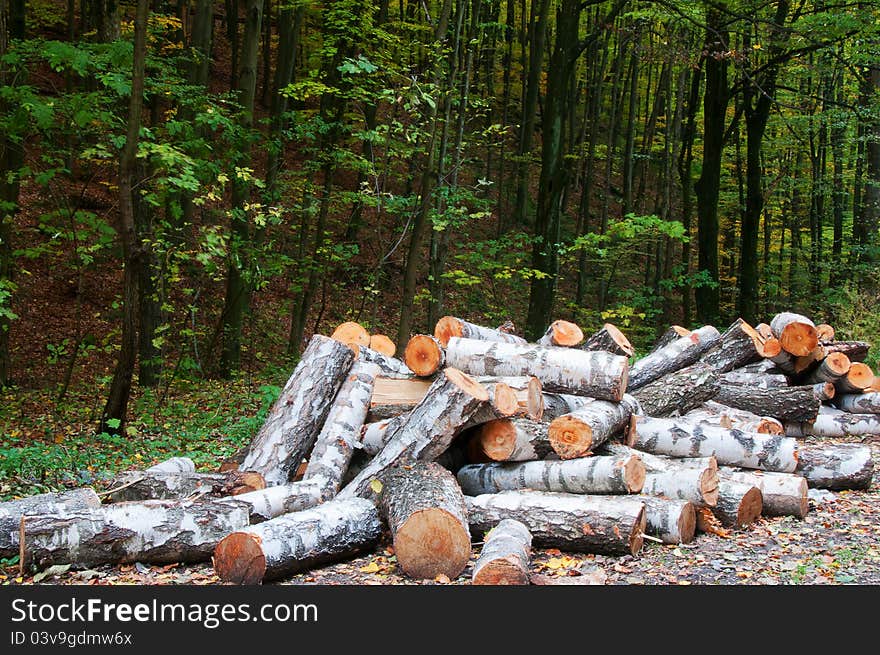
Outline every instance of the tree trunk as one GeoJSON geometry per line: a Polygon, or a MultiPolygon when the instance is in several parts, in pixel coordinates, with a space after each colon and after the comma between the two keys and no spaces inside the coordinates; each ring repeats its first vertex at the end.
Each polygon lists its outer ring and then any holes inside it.
{"type": "Polygon", "coordinates": [[[742,370],[738,369],[726,373],[721,376],[720,382],[727,384],[744,386],[761,389],[771,389],[785,387],[789,386],[788,377],[781,373],[761,373],[739,372],[742,370]]]}
{"type": "Polygon", "coordinates": [[[756,330],[740,318],[738,318],[703,355],[700,359],[720,373],[724,373],[761,359],[761,348],[763,340],[756,330]]]}
{"type": "Polygon", "coordinates": [[[306,570],[351,557],[374,546],[381,534],[381,523],[376,507],[368,501],[357,498],[343,500],[332,500],[313,508],[290,513],[230,534],[217,544],[214,554],[214,569],[223,582],[250,585],[281,578],[306,570]]]}
{"type": "Polygon", "coordinates": [[[785,388],[760,389],[722,383],[714,400],[728,406],[745,410],[761,416],[768,416],[783,421],[812,421],[818,414],[820,402],[816,397],[812,386],[797,386],[785,388]]]}
{"type": "Polygon", "coordinates": [[[833,413],[820,412],[813,421],[803,422],[789,422],[785,424],[785,433],[790,436],[801,437],[810,436],[832,438],[838,438],[848,436],[880,436],[880,415],[872,413],[860,414],[840,411],[833,413]]]}
{"type": "Polygon", "coordinates": [[[439,341],[441,346],[447,347],[452,337],[458,337],[467,339],[523,345],[529,344],[526,340],[514,334],[498,329],[489,328],[470,323],[462,319],[450,316],[445,316],[439,319],[435,327],[434,335],[439,341]]]}
{"type": "Polygon", "coordinates": [[[714,397],[719,389],[719,379],[712,367],[699,360],[694,364],[663,376],[637,389],[632,395],[639,403],[642,411],[645,415],[657,417],[676,415],[682,415],[714,397]]]}
{"type": "Polygon", "coordinates": [[[488,532],[479,556],[473,567],[472,585],[529,585],[529,568],[531,553],[532,536],[527,527],[521,522],[511,519],[504,519],[488,532]]]}
{"type": "Polygon", "coordinates": [[[554,419],[549,425],[548,434],[550,445],[561,459],[568,459],[584,457],[596,448],[629,426],[632,416],[639,412],[638,402],[631,396],[625,395],[619,403],[599,400],[590,403],[579,409],[554,419]]]}
{"type": "Polygon", "coordinates": [[[762,492],[762,513],[767,516],[794,516],[802,519],[807,513],[809,509],[808,486],[806,481],[801,475],[782,473],[743,471],[728,467],[722,467],[718,470],[722,480],[727,480],[756,487],[762,492]]]}
{"type": "Polygon", "coordinates": [[[684,419],[692,423],[697,422],[722,427],[728,429],[736,429],[742,432],[755,432],[763,434],[770,434],[779,435],[784,433],[782,423],[775,418],[759,416],[750,412],[728,407],[714,401],[707,401],[695,409],[690,411],[683,415],[684,419]]]}
{"type": "Polygon", "coordinates": [[[852,489],[857,490],[868,489],[871,485],[874,467],[870,446],[854,444],[824,444],[820,446],[804,446],[799,451],[799,459],[796,473],[806,478],[809,487],[836,490],[852,489]]]}
{"type": "Polygon", "coordinates": [[[714,456],[718,463],[748,468],[792,473],[797,465],[798,457],[797,441],[792,438],[764,435],[756,433],[745,433],[735,430],[700,424],[690,424],[680,419],[637,417],[632,447],[649,452],[677,457],[695,457],[714,456]]]}
{"type": "Polygon", "coordinates": [[[443,573],[453,580],[463,571],[471,556],[471,542],[464,498],[454,475],[435,462],[417,462],[410,466],[390,468],[380,479],[383,486],[379,495],[381,515],[387,523],[393,538],[393,546],[398,565],[409,577],[417,579],[432,579],[443,573]]]}
{"type": "Polygon", "coordinates": [[[872,414],[880,414],[880,392],[868,392],[863,394],[840,394],[835,396],[832,402],[839,409],[848,412],[859,414],[865,413],[872,414]]]}
{"type": "Polygon", "coordinates": [[[65,515],[69,513],[101,507],[101,500],[92,488],[81,488],[62,492],[40,494],[0,503],[0,558],[10,558],[19,553],[19,529],[22,517],[28,515],[65,515]]]}
{"type": "Polygon", "coordinates": [[[713,515],[725,526],[736,528],[743,528],[755,522],[762,513],[762,495],[760,489],[754,485],[731,481],[723,478],[719,481],[718,494],[718,504],[712,508],[713,515]]]}
{"type": "Polygon", "coordinates": [[[659,538],[665,544],[684,544],[692,542],[696,531],[696,516],[693,504],[688,501],[665,498],[657,496],[641,495],[637,497],[646,505],[646,534],[659,538]]]}
{"type": "Polygon", "coordinates": [[[466,496],[469,523],[472,535],[477,539],[503,519],[513,519],[522,522],[529,530],[536,546],[558,548],[562,550],[613,555],[634,555],[642,549],[645,526],[645,506],[637,497],[623,496],[601,496],[533,491],[505,491],[472,497],[466,496]]]}
{"type": "Polygon", "coordinates": [[[616,402],[620,401],[627,387],[628,358],[608,353],[491,342],[452,337],[447,347],[447,364],[473,375],[521,376],[531,375],[539,379],[545,390],[582,395],[616,402]]]}
{"type": "Polygon", "coordinates": [[[609,323],[605,323],[601,329],[588,337],[579,347],[589,351],[605,351],[617,355],[622,355],[630,358],[634,353],[634,349],[629,341],[617,327],[609,323]]]}
{"type": "Polygon", "coordinates": [[[704,326],[695,331],[689,336],[681,338],[653,352],[635,362],[630,369],[628,388],[631,393],[638,388],[667,374],[693,364],[721,337],[719,331],[711,326],[704,326]]]}
{"type": "Polygon", "coordinates": [[[651,354],[678,340],[683,337],[690,337],[693,333],[686,328],[676,325],[672,325],[666,329],[666,330],[656,341],[649,352],[651,354]]]}
{"type": "Polygon", "coordinates": [[[565,461],[551,460],[514,463],[497,463],[473,464],[462,467],[456,475],[463,492],[468,495],[490,494],[505,490],[530,489],[534,490],[583,494],[636,494],[642,490],[645,478],[645,468],[637,455],[621,456],[596,456],[579,458],[565,461]]]}
{"type": "Polygon", "coordinates": [[[261,428],[251,443],[247,454],[241,465],[241,469],[262,473],[270,485],[285,484],[311,449],[329,411],[333,400],[349,372],[354,358],[351,350],[339,342],[320,335],[315,334],[261,428]]]}

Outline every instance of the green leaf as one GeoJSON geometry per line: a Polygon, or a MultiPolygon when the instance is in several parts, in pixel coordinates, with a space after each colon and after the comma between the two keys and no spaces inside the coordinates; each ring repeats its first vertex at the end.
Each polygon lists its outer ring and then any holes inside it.
{"type": "Polygon", "coordinates": [[[121,420],[116,418],[111,418],[106,421],[106,425],[111,428],[113,429],[117,429],[119,428],[121,424],[121,420]]]}

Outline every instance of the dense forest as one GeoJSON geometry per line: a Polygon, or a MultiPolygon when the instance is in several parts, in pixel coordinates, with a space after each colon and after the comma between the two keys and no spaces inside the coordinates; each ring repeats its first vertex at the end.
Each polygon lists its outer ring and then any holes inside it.
{"type": "Polygon", "coordinates": [[[610,320],[642,347],[671,324],[725,326],[737,316],[756,323],[786,309],[833,322],[841,335],[880,340],[877,263],[880,258],[880,3],[825,0],[660,0],[402,0],[311,2],[299,0],[136,0],[0,0],[0,386],[51,388],[54,402],[78,385],[100,395],[93,427],[114,430],[128,419],[131,389],[165,389],[176,380],[225,380],[295,360],[310,335],[350,320],[391,336],[399,347],[449,313],[493,326],[510,319],[527,339],[536,339],[553,319],[565,318],[591,330],[610,320]]]}

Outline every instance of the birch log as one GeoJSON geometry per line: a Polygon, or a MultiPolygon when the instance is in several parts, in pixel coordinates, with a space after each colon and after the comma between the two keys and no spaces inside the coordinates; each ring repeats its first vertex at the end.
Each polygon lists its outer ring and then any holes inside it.
{"type": "Polygon", "coordinates": [[[568,394],[559,394],[543,393],[543,411],[542,420],[549,422],[566,414],[577,411],[590,404],[596,401],[595,397],[579,396],[568,394]]]}
{"type": "Polygon", "coordinates": [[[724,373],[761,359],[763,340],[756,330],[741,318],[737,318],[735,322],[701,355],[700,360],[710,366],[718,373],[724,373]]]}
{"type": "Polygon", "coordinates": [[[407,367],[416,375],[420,377],[431,377],[445,366],[445,349],[438,339],[432,335],[418,334],[410,338],[405,348],[403,360],[407,367]]]}
{"type": "Polygon", "coordinates": [[[634,353],[634,348],[627,338],[617,327],[610,323],[605,323],[601,329],[591,335],[582,343],[580,347],[585,350],[594,351],[603,351],[627,357],[631,357],[634,353]]]}
{"type": "Polygon", "coordinates": [[[718,475],[716,470],[707,468],[691,468],[683,466],[671,466],[665,470],[654,470],[646,473],[642,490],[642,494],[688,501],[698,506],[714,507],[718,501],[718,475]]]}
{"type": "Polygon", "coordinates": [[[695,363],[720,337],[718,330],[712,326],[704,326],[692,332],[689,336],[681,338],[659,349],[636,361],[630,370],[628,387],[631,392],[667,374],[695,363]]]}
{"type": "Polygon", "coordinates": [[[343,498],[370,494],[370,482],[391,467],[401,462],[417,460],[433,460],[448,448],[460,429],[479,408],[488,401],[488,394],[485,388],[469,376],[456,369],[447,367],[434,381],[422,401],[409,412],[407,419],[390,438],[384,448],[338,494],[343,498]]]}
{"type": "Polygon", "coordinates": [[[645,467],[637,455],[621,456],[598,456],[568,460],[552,460],[511,463],[497,463],[473,464],[462,467],[456,475],[464,493],[471,496],[494,493],[505,490],[528,489],[583,494],[629,494],[641,492],[645,478],[645,467]]]}
{"type": "Polygon", "coordinates": [[[436,323],[434,335],[440,342],[442,346],[447,347],[450,339],[454,337],[484,341],[497,342],[509,344],[528,345],[526,340],[514,334],[497,329],[480,326],[452,316],[444,316],[436,323]]]}
{"type": "Polygon", "coordinates": [[[582,457],[629,426],[633,413],[638,410],[637,401],[632,396],[624,395],[623,399],[616,403],[597,400],[577,410],[556,418],[549,424],[548,433],[550,445],[560,458],[567,459],[582,457]]]}
{"type": "Polygon", "coordinates": [[[852,362],[846,374],[835,381],[834,385],[837,391],[841,393],[862,393],[873,384],[874,377],[872,369],[866,364],[859,362],[852,362]]]}
{"type": "Polygon", "coordinates": [[[761,516],[763,504],[761,490],[756,486],[723,478],[719,481],[718,494],[718,503],[711,509],[713,514],[724,526],[736,528],[743,528],[755,522],[761,516]]]}
{"type": "Polygon", "coordinates": [[[521,418],[517,419],[500,419],[487,422],[476,428],[468,443],[469,459],[473,462],[495,461],[500,462],[513,462],[541,460],[553,452],[548,435],[549,423],[521,418]]]}
{"type": "Polygon", "coordinates": [[[733,384],[761,389],[769,389],[780,388],[789,386],[789,382],[787,376],[781,373],[776,374],[766,373],[757,373],[741,372],[737,369],[723,374],[720,379],[721,382],[728,384],[733,384]]]}
{"type": "Polygon", "coordinates": [[[27,572],[33,567],[42,569],[55,564],[70,564],[75,567],[86,567],[109,563],[141,562],[146,563],[197,562],[209,560],[215,545],[229,533],[247,526],[250,521],[248,504],[231,499],[215,500],[201,499],[195,502],[167,501],[151,501],[111,504],[61,515],[26,515],[21,519],[19,552],[21,572],[27,572]]]}
{"type": "Polygon", "coordinates": [[[491,529],[487,535],[479,556],[474,566],[472,576],[472,585],[529,585],[529,568],[531,553],[532,536],[525,524],[512,519],[504,519],[491,529]]]}
{"type": "Polygon", "coordinates": [[[98,508],[101,504],[101,500],[92,488],[85,487],[61,492],[47,493],[29,496],[19,499],[0,502],[0,558],[9,558],[19,553],[19,529],[22,517],[28,515],[62,515],[83,510],[98,508]]]}
{"type": "Polygon", "coordinates": [[[519,412],[519,404],[515,393],[505,382],[493,382],[491,383],[483,383],[489,398],[487,402],[471,416],[462,428],[462,430],[491,421],[498,419],[511,418],[519,412]]]}
{"type": "Polygon", "coordinates": [[[730,429],[735,429],[745,432],[753,432],[777,435],[784,434],[784,428],[783,423],[772,417],[763,417],[744,410],[729,407],[710,400],[684,415],[685,420],[692,422],[708,424],[730,429]]]}
{"type": "Polygon", "coordinates": [[[355,362],[335,398],[313,448],[303,477],[305,481],[314,480],[324,485],[323,499],[328,500],[334,496],[340,488],[354,449],[358,446],[360,439],[360,432],[367,414],[376,376],[381,372],[377,364],[355,362]]]}
{"type": "Polygon", "coordinates": [[[482,384],[504,383],[513,390],[516,396],[518,406],[517,415],[540,421],[544,410],[544,402],[541,382],[535,376],[475,376],[476,380],[482,384]]]}
{"type": "Polygon", "coordinates": [[[761,389],[721,383],[715,401],[728,406],[745,410],[757,415],[773,417],[781,421],[812,421],[817,416],[821,402],[815,395],[815,391],[811,385],[769,389],[761,389]]]}
{"type": "Polygon", "coordinates": [[[770,326],[773,334],[780,342],[784,350],[795,356],[803,356],[809,354],[818,344],[818,338],[815,324],[808,318],[802,315],[791,312],[782,312],[775,315],[771,321],[770,326]]]}
{"type": "Polygon", "coordinates": [[[593,352],[567,348],[557,348],[483,341],[452,337],[447,346],[447,364],[475,376],[493,375],[502,376],[532,375],[538,378],[546,391],[579,395],[618,402],[626,391],[629,366],[627,358],[604,352],[593,352]]]}
{"type": "Polygon", "coordinates": [[[729,467],[719,467],[719,474],[721,479],[753,486],[758,488],[762,495],[762,513],[767,516],[794,516],[802,519],[809,511],[808,487],[806,479],[799,475],[786,473],[747,471],[729,467]]]}
{"type": "Polygon", "coordinates": [[[714,369],[706,363],[698,362],[694,364],[670,373],[633,391],[632,396],[638,400],[645,415],[659,417],[684,414],[714,397],[719,390],[719,379],[714,369]]]}
{"type": "Polygon", "coordinates": [[[632,446],[639,450],[676,457],[714,456],[719,464],[782,472],[793,472],[797,466],[798,456],[797,441],[792,438],[745,432],[702,424],[692,424],[679,419],[640,417],[636,417],[632,446]]]}
{"type": "Polygon", "coordinates": [[[794,422],[786,423],[785,430],[787,435],[795,437],[812,436],[830,438],[838,438],[848,436],[855,436],[880,435],[880,414],[856,414],[848,412],[840,411],[833,414],[822,412],[812,422],[794,422]]]}
{"type": "Polygon", "coordinates": [[[870,392],[862,394],[841,394],[834,397],[833,404],[840,410],[857,414],[880,414],[880,392],[870,392]]]}
{"type": "Polygon", "coordinates": [[[355,359],[360,362],[375,364],[379,366],[381,375],[388,378],[397,379],[410,379],[415,375],[413,371],[409,369],[404,362],[397,358],[365,346],[350,345],[355,354],[355,359]]]}
{"type": "Polygon", "coordinates": [[[148,473],[191,473],[195,472],[195,465],[191,458],[185,457],[173,457],[163,461],[144,470],[148,473]]]}
{"type": "Polygon", "coordinates": [[[694,505],[690,501],[667,498],[656,496],[641,495],[637,497],[646,505],[646,534],[659,538],[666,544],[685,544],[693,541],[696,530],[696,517],[694,505]]]}
{"type": "Polygon", "coordinates": [[[583,341],[584,337],[583,333],[579,326],[568,321],[560,320],[555,320],[547,329],[545,333],[536,343],[543,346],[572,347],[576,346],[583,341]]]}
{"type": "Polygon", "coordinates": [[[344,381],[354,360],[353,351],[340,342],[321,335],[314,335],[264,423],[251,443],[248,452],[240,466],[241,470],[255,471],[262,474],[269,485],[285,483],[311,449],[328,413],[333,400],[344,381]]]}
{"type": "Polygon", "coordinates": [[[636,455],[642,460],[647,472],[660,472],[669,471],[674,472],[684,468],[711,472],[713,476],[717,474],[718,464],[714,456],[680,457],[671,457],[663,455],[658,455],[630,447],[623,444],[613,443],[605,443],[597,452],[601,454],[607,454],[619,456],[636,455]]]}
{"type": "Polygon", "coordinates": [[[820,446],[805,446],[800,450],[798,467],[796,473],[804,477],[810,487],[835,490],[854,489],[859,490],[868,489],[871,485],[874,466],[870,447],[856,444],[829,444],[820,446]]]}
{"type": "Polygon", "coordinates": [[[649,354],[664,347],[669,344],[683,337],[691,336],[691,332],[689,329],[676,325],[672,325],[657,339],[653,345],[649,354]]]}
{"type": "Polygon", "coordinates": [[[487,494],[466,498],[471,534],[478,539],[503,519],[515,519],[526,525],[538,547],[554,547],[563,550],[615,555],[635,555],[642,548],[645,525],[645,505],[635,496],[601,496],[532,491],[505,491],[495,494],[487,494]]]}
{"type": "Polygon", "coordinates": [[[266,522],[231,533],[218,543],[214,553],[214,569],[222,581],[238,584],[255,584],[288,576],[298,572],[351,557],[374,546],[381,534],[381,523],[377,509],[371,502],[358,498],[343,500],[332,500],[313,508],[283,515],[266,522]]]}
{"type": "Polygon", "coordinates": [[[398,565],[410,577],[418,579],[432,579],[442,574],[454,579],[463,571],[471,555],[471,542],[464,498],[455,476],[435,462],[417,462],[411,465],[389,469],[381,478],[382,489],[379,493],[381,515],[387,523],[393,538],[394,550],[398,565]]]}
{"type": "Polygon", "coordinates": [[[827,341],[822,344],[825,348],[826,354],[834,352],[840,352],[846,354],[851,362],[864,362],[870,349],[870,344],[863,341],[827,341]]]}
{"type": "Polygon", "coordinates": [[[405,413],[391,418],[369,423],[362,426],[361,431],[360,446],[362,450],[370,456],[374,456],[381,451],[396,431],[409,418],[405,413]]]}
{"type": "Polygon", "coordinates": [[[251,524],[259,523],[276,517],[286,513],[304,510],[322,503],[326,497],[326,486],[323,480],[315,479],[311,480],[302,480],[237,495],[232,498],[236,503],[245,503],[248,508],[251,524]]]}
{"type": "Polygon", "coordinates": [[[142,471],[124,471],[113,478],[108,487],[102,494],[111,502],[128,502],[154,499],[158,500],[181,499],[198,495],[225,496],[241,494],[265,488],[265,480],[260,473],[234,470],[222,473],[189,472],[185,473],[150,472],[149,469],[142,471]]]}

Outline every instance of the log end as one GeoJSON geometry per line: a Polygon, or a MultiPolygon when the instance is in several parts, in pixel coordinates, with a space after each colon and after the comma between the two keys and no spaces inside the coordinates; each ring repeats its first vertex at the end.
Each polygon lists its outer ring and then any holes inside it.
{"type": "Polygon", "coordinates": [[[874,382],[874,375],[872,370],[868,365],[861,362],[853,362],[846,375],[846,380],[848,384],[855,388],[863,391],[872,386],[874,382]]]}
{"type": "Polygon", "coordinates": [[[473,577],[472,582],[473,585],[528,585],[530,581],[528,571],[524,571],[521,567],[517,558],[511,556],[509,557],[499,558],[485,564],[480,569],[473,577]]]}
{"type": "Polygon", "coordinates": [[[358,323],[349,321],[343,323],[338,326],[331,335],[331,338],[347,345],[354,344],[360,346],[369,347],[370,343],[370,336],[367,330],[358,323]]]}
{"type": "Polygon", "coordinates": [[[463,332],[462,324],[460,320],[452,316],[444,316],[439,319],[435,327],[434,336],[439,340],[441,345],[445,348],[452,337],[461,337],[463,332]]]}
{"type": "Polygon", "coordinates": [[[617,345],[621,353],[628,357],[633,356],[635,350],[628,338],[614,325],[610,323],[605,323],[603,327],[617,345]]]}
{"type": "Polygon", "coordinates": [[[771,358],[779,356],[782,351],[782,346],[778,339],[774,337],[770,337],[765,339],[758,350],[760,355],[765,358],[771,358]]]}
{"type": "Polygon", "coordinates": [[[266,559],[262,549],[260,536],[245,532],[233,532],[219,542],[215,549],[213,557],[213,565],[216,573],[221,580],[228,583],[242,585],[253,585],[261,583],[266,573],[266,559]]]}
{"type": "Polygon", "coordinates": [[[825,357],[823,365],[828,371],[830,373],[836,377],[841,377],[846,374],[847,374],[851,367],[851,362],[849,358],[845,353],[839,352],[831,352],[825,357]]]}
{"type": "Polygon", "coordinates": [[[760,517],[763,507],[762,493],[758,487],[751,487],[743,496],[737,512],[736,523],[736,527],[745,527],[753,523],[760,517]]]}
{"type": "Polygon", "coordinates": [[[792,321],[783,328],[779,336],[779,340],[783,349],[792,354],[799,357],[808,355],[815,349],[818,344],[818,336],[815,327],[810,324],[797,321],[792,321]]]}
{"type": "Polygon", "coordinates": [[[696,511],[693,503],[687,502],[683,507],[677,524],[680,543],[684,544],[692,542],[695,537],[697,526],[696,511]]]}
{"type": "Polygon", "coordinates": [[[623,479],[626,487],[629,493],[639,493],[643,488],[646,476],[646,468],[639,455],[632,455],[623,462],[623,479]]]}
{"type": "Polygon", "coordinates": [[[428,335],[419,334],[412,337],[406,345],[404,353],[404,362],[417,376],[427,377],[436,373],[444,363],[444,356],[441,347],[435,339],[428,335]]]}
{"type": "Polygon", "coordinates": [[[471,441],[474,445],[473,451],[469,450],[469,456],[473,458],[477,457],[481,454],[492,461],[506,461],[512,454],[515,448],[516,440],[516,429],[512,422],[506,419],[498,419],[482,424],[479,428],[477,433],[471,441]]]}
{"type": "Polygon", "coordinates": [[[592,446],[592,428],[582,420],[570,415],[563,415],[552,421],[548,428],[548,437],[551,446],[561,459],[571,459],[588,455],[592,446]]]}
{"type": "Polygon", "coordinates": [[[472,377],[461,371],[455,368],[447,367],[443,372],[448,380],[467,393],[478,400],[489,401],[489,394],[485,387],[472,377]]]}
{"type": "Polygon", "coordinates": [[[501,382],[496,382],[493,386],[492,404],[496,413],[506,417],[514,416],[517,412],[519,408],[517,396],[513,389],[505,383],[501,382]]]}
{"type": "Polygon", "coordinates": [[[387,335],[381,334],[374,334],[370,336],[368,347],[389,357],[394,357],[396,352],[396,345],[387,335]]]}
{"type": "Polygon", "coordinates": [[[584,338],[584,334],[579,326],[571,322],[563,320],[557,320],[552,323],[550,327],[552,334],[552,341],[554,345],[565,347],[572,347],[578,345],[584,338]]]}
{"type": "Polygon", "coordinates": [[[395,532],[393,544],[398,564],[407,575],[416,579],[432,579],[441,574],[453,579],[461,575],[471,556],[471,541],[469,532],[458,519],[442,508],[430,508],[414,512],[395,532]]]}

